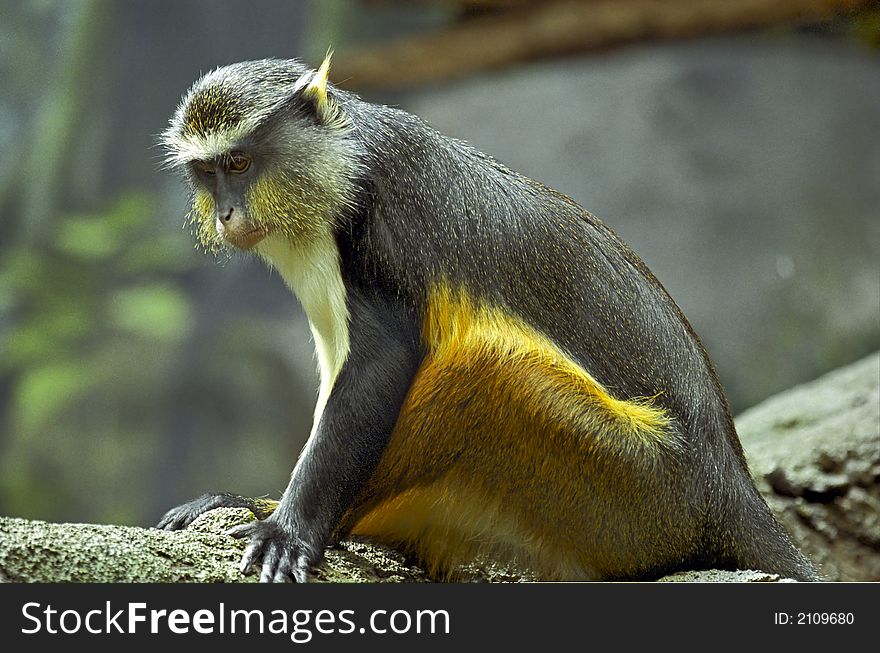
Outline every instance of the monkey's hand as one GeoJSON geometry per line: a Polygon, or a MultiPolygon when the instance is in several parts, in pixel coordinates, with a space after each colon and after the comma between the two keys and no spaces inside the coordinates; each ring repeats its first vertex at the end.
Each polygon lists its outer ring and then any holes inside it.
{"type": "Polygon", "coordinates": [[[322,544],[311,543],[296,534],[288,520],[280,519],[274,514],[264,520],[247,523],[228,530],[227,534],[237,538],[251,538],[243,555],[240,565],[240,571],[248,576],[257,561],[262,559],[260,582],[286,582],[293,578],[296,582],[303,583],[308,582],[311,568],[320,562],[324,548],[322,544]]]}
{"type": "Polygon", "coordinates": [[[222,507],[247,508],[259,519],[267,518],[277,506],[277,502],[270,499],[261,498],[256,499],[223,492],[225,493],[207,493],[191,501],[169,510],[160,520],[156,528],[170,531],[184,529],[198,517],[211,510],[222,507]]]}

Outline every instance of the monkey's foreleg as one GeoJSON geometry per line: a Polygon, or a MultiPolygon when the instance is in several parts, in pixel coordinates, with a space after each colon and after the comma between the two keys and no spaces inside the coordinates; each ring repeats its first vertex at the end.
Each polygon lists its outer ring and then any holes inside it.
{"type": "Polygon", "coordinates": [[[293,471],[290,482],[276,511],[266,519],[235,527],[228,534],[250,540],[241,562],[241,571],[248,574],[258,561],[262,560],[260,581],[265,582],[283,582],[292,577],[299,582],[306,582],[311,568],[319,563],[337,525],[376,468],[385,449],[405,396],[419,363],[419,357],[413,336],[389,308],[373,306],[350,291],[348,301],[350,319],[348,356],[336,379],[325,408],[293,471]]]}

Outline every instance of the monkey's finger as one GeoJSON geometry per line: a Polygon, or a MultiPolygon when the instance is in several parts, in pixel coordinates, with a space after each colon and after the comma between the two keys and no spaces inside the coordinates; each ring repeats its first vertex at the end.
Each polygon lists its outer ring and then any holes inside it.
{"type": "Polygon", "coordinates": [[[297,583],[306,583],[309,581],[310,573],[310,567],[306,555],[300,555],[298,558],[296,563],[291,571],[292,574],[297,583]]]}
{"type": "Polygon", "coordinates": [[[239,539],[252,536],[256,531],[258,522],[251,522],[239,525],[231,528],[224,532],[226,535],[239,539]]]}
{"type": "Polygon", "coordinates": [[[261,539],[257,539],[250,542],[243,555],[240,564],[240,572],[245,575],[250,575],[255,562],[262,557],[265,541],[261,539]]]}
{"type": "Polygon", "coordinates": [[[260,579],[260,583],[267,583],[275,581],[277,575],[280,571],[279,562],[280,564],[280,555],[277,545],[270,544],[267,548],[263,555],[263,561],[260,579]]]}
{"type": "Polygon", "coordinates": [[[281,557],[282,558],[275,572],[272,582],[279,583],[291,582],[291,562],[289,554],[281,557]]]}
{"type": "Polygon", "coordinates": [[[178,511],[176,510],[172,510],[165,513],[158,523],[156,528],[164,530],[180,530],[184,525],[178,511]]]}
{"type": "Polygon", "coordinates": [[[296,550],[288,548],[283,553],[279,569],[276,573],[276,582],[303,582],[301,574],[298,574],[297,566],[304,556],[296,556],[296,550]]]}
{"type": "Polygon", "coordinates": [[[279,546],[276,544],[279,554],[278,561],[272,578],[272,582],[277,583],[282,583],[290,581],[289,573],[292,560],[291,555],[291,551],[289,547],[279,546]]]}

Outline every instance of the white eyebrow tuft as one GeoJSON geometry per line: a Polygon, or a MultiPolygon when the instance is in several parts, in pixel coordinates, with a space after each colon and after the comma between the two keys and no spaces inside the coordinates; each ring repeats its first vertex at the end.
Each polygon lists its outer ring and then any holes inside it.
{"type": "Polygon", "coordinates": [[[212,131],[205,135],[189,134],[181,134],[170,130],[163,135],[161,143],[167,150],[165,165],[170,168],[178,167],[197,160],[211,160],[226,153],[235,147],[237,143],[254,129],[257,121],[249,120],[244,120],[231,128],[220,132],[212,131]]]}

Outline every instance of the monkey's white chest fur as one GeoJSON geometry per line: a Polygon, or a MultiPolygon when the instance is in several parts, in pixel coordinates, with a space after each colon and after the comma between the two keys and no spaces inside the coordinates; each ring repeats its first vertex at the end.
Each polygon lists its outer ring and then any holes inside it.
{"type": "Polygon", "coordinates": [[[345,289],[341,274],[339,251],[331,234],[327,233],[307,245],[294,245],[284,239],[270,236],[258,245],[257,249],[261,256],[278,272],[301,303],[308,319],[314,339],[320,374],[320,388],[315,412],[312,434],[317,427],[336,379],[348,355],[349,349],[348,313],[345,289]]]}

